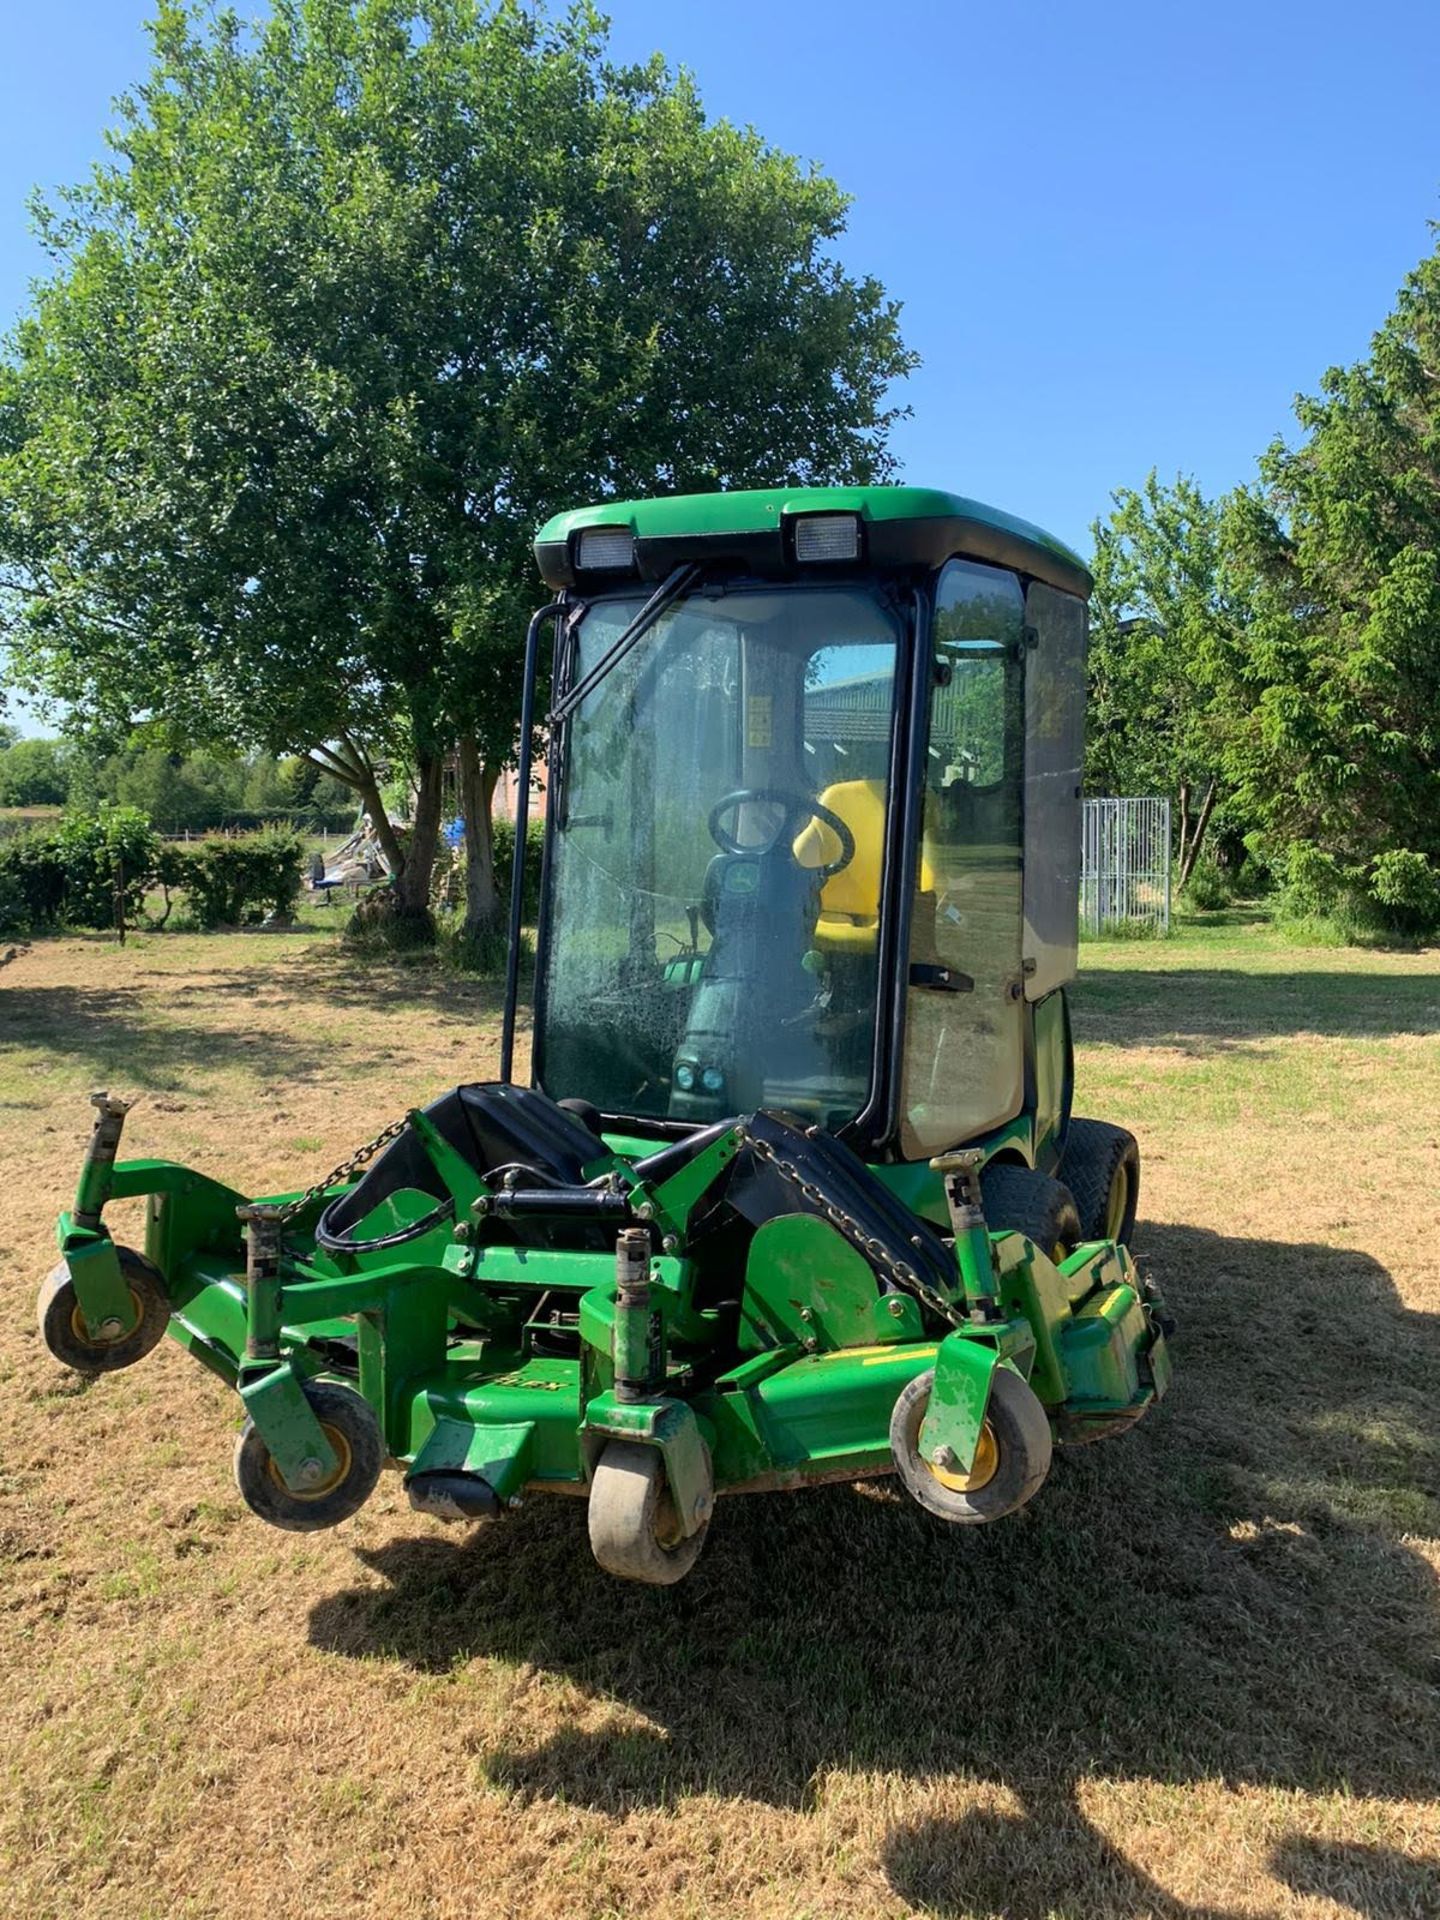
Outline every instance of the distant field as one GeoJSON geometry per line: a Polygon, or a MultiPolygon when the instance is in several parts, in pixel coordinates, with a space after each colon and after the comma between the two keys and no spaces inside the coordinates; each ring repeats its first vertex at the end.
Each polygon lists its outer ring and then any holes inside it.
{"type": "Polygon", "coordinates": [[[411,1514],[393,1477],[358,1519],[313,1539],[269,1532],[242,1509],[229,1475],[236,1400],[169,1343],[138,1368],[88,1387],[56,1371],[33,1333],[32,1301],[87,1130],[88,1088],[139,1090],[127,1148],[191,1160],[255,1190],[312,1177],[405,1106],[495,1069],[495,990],[413,969],[361,970],[326,933],[40,941],[0,971],[0,1913],[38,1919],[386,1915],[480,1920],[894,1920],[912,1914],[971,1920],[1427,1919],[1440,1912],[1440,956],[1290,948],[1239,916],[1167,942],[1087,944],[1075,1002],[1081,1108],[1132,1124],[1146,1156],[1138,1244],[1180,1317],[1173,1396],[1133,1435],[1064,1456],[1028,1513],[980,1533],[944,1529],[885,1484],[725,1502],[695,1575],[671,1592],[611,1583],[590,1562],[579,1502],[534,1500],[504,1526],[469,1534],[411,1514]]]}

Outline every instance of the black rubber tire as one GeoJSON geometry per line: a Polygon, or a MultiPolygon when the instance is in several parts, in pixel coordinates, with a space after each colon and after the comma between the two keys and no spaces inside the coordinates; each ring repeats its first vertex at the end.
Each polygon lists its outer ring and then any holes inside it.
{"type": "Polygon", "coordinates": [[[1128,1247],[1134,1231],[1139,1196],[1140,1158],[1137,1140],[1127,1130],[1098,1120],[1081,1118],[1072,1120],[1061,1168],[1064,1179],[1075,1199],[1086,1240],[1113,1239],[1128,1247]],[[1119,1181],[1126,1183],[1123,1198],[1114,1192],[1119,1181]]]}
{"type": "Polygon", "coordinates": [[[611,1575],[653,1585],[674,1585],[690,1571],[701,1552],[708,1529],[708,1518],[693,1535],[681,1537],[661,1454],[656,1447],[633,1441],[613,1440],[606,1445],[594,1469],[588,1503],[588,1528],[591,1547],[598,1564],[611,1575]]]}
{"type": "Polygon", "coordinates": [[[233,1460],[234,1476],[242,1498],[258,1517],[281,1530],[312,1533],[335,1525],[356,1513],[374,1491],[386,1455],[378,1422],[367,1402],[353,1389],[328,1381],[309,1381],[302,1389],[340,1456],[340,1470],[330,1483],[314,1490],[295,1491],[283,1480],[261,1435],[249,1418],[237,1438],[233,1460]]]}
{"type": "Polygon", "coordinates": [[[1065,1184],[1029,1168],[1007,1163],[991,1163],[981,1173],[982,1202],[988,1229],[993,1233],[1009,1230],[1022,1232],[1047,1257],[1058,1263],[1086,1237],[1075,1198],[1065,1184]]]}
{"type": "Polygon", "coordinates": [[[169,1324],[170,1306],[159,1270],[131,1248],[115,1248],[121,1269],[140,1314],[133,1330],[112,1340],[95,1340],[87,1331],[68,1269],[62,1260],[49,1274],[40,1289],[37,1301],[37,1327],[45,1346],[57,1362],[81,1374],[92,1375],[123,1369],[145,1357],[163,1337],[169,1324]]]}
{"type": "Polygon", "coordinates": [[[1046,1412],[1030,1386],[1005,1365],[995,1369],[984,1429],[997,1455],[990,1478],[978,1487],[962,1490],[946,1486],[920,1453],[919,1436],[933,1385],[933,1368],[915,1377],[899,1395],[891,1420],[890,1441],[896,1472],[908,1493],[926,1510],[951,1524],[984,1524],[1015,1512],[1033,1498],[1049,1472],[1054,1447],[1046,1412]]]}

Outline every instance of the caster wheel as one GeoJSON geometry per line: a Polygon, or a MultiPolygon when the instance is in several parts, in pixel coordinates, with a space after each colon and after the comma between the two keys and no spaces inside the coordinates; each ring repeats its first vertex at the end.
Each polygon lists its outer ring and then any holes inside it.
{"type": "Polygon", "coordinates": [[[354,1390],[325,1381],[308,1381],[303,1389],[338,1459],[335,1469],[323,1480],[297,1491],[286,1482],[253,1422],[248,1419],[236,1442],[233,1465],[237,1487],[250,1509],[269,1524],[288,1531],[309,1532],[328,1528],[352,1516],[366,1502],[377,1483],[385,1455],[379,1426],[368,1404],[354,1390]]]}
{"type": "Polygon", "coordinates": [[[132,1249],[119,1247],[115,1250],[138,1317],[136,1325],[128,1332],[115,1331],[109,1336],[89,1333],[67,1266],[62,1261],[53,1269],[41,1287],[37,1302],[37,1328],[47,1349],[57,1362],[81,1374],[97,1374],[126,1368],[146,1356],[163,1337],[169,1323],[170,1307],[159,1271],[132,1249]]]}
{"type": "Polygon", "coordinates": [[[1032,1389],[1008,1367],[997,1367],[974,1463],[968,1474],[947,1472],[923,1457],[918,1440],[934,1380],[933,1368],[914,1378],[900,1394],[892,1416],[890,1438],[896,1470],[907,1491],[923,1507],[943,1520],[959,1524],[977,1524],[1005,1517],[1027,1503],[1043,1483],[1052,1462],[1052,1437],[1048,1417],[1032,1389]]]}
{"type": "Polygon", "coordinates": [[[1133,1135],[1119,1127],[1091,1119],[1076,1119],[1071,1122],[1061,1172],[1079,1210],[1084,1235],[1088,1239],[1108,1239],[1128,1246],[1134,1231],[1138,1202],[1140,1170],[1139,1147],[1133,1135]]]}
{"type": "Polygon", "coordinates": [[[655,1585],[668,1585],[679,1581],[696,1564],[708,1527],[708,1519],[694,1535],[682,1536],[659,1449],[641,1443],[616,1440],[604,1447],[594,1471],[588,1503],[589,1541],[598,1564],[612,1575],[655,1585]]]}

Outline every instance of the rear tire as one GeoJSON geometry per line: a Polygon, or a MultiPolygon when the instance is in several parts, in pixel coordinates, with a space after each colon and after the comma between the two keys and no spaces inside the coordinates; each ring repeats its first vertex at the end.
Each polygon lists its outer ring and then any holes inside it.
{"type": "Polygon", "coordinates": [[[980,1524],[1004,1517],[1026,1504],[1043,1484],[1051,1465],[1053,1445],[1049,1419],[1032,1388],[1005,1365],[996,1368],[975,1460],[968,1475],[944,1473],[922,1455],[919,1438],[933,1386],[933,1368],[914,1378],[899,1396],[891,1420],[890,1441],[897,1474],[915,1501],[937,1517],[955,1524],[980,1524]]]}
{"type": "Polygon", "coordinates": [[[1022,1232],[1056,1266],[1086,1237],[1074,1196],[1066,1185],[1032,1169],[1007,1163],[991,1164],[981,1174],[982,1203],[990,1233],[1012,1230],[1022,1232]]]}
{"type": "Polygon", "coordinates": [[[595,1467],[588,1502],[588,1528],[591,1547],[599,1566],[614,1576],[654,1585],[675,1584],[690,1571],[702,1550],[709,1519],[693,1534],[683,1537],[659,1449],[633,1441],[613,1440],[606,1445],[595,1467]]]}
{"type": "Polygon", "coordinates": [[[1080,1118],[1071,1122],[1062,1165],[1063,1176],[1078,1206],[1084,1237],[1088,1240],[1112,1240],[1128,1246],[1134,1231],[1139,1196],[1140,1162],[1138,1143],[1129,1131],[1102,1121],[1080,1118]]]}
{"type": "Polygon", "coordinates": [[[123,1369],[145,1357],[160,1342],[169,1324],[170,1306],[159,1270],[129,1247],[116,1247],[116,1255],[138,1317],[133,1329],[110,1338],[97,1338],[88,1330],[68,1268],[62,1260],[46,1278],[37,1298],[37,1324],[43,1343],[56,1361],[78,1373],[92,1375],[123,1369]]]}

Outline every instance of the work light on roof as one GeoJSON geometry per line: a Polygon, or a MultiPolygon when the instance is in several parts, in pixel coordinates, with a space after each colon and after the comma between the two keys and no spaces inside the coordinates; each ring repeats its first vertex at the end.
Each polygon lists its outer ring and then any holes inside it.
{"type": "Polygon", "coordinates": [[[583,529],[579,534],[576,564],[579,569],[596,571],[629,569],[634,565],[635,547],[633,531],[626,527],[595,527],[583,529]]]}
{"type": "Polygon", "coordinates": [[[853,562],[860,557],[860,524],[858,515],[846,513],[828,513],[796,517],[794,525],[795,551],[797,562],[853,562]]]}

